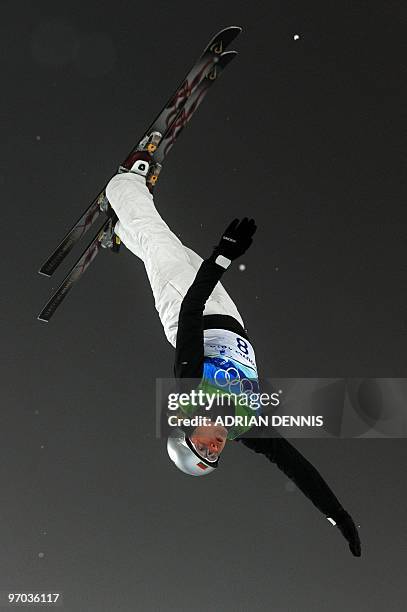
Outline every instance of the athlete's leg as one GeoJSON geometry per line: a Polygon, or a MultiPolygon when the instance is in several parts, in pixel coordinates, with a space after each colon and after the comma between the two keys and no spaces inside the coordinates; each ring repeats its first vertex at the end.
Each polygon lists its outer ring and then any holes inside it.
{"type": "MultiPolygon", "coordinates": [[[[123,173],[115,176],[107,186],[106,194],[119,219],[115,231],[127,248],[143,260],[153,293],[156,306],[168,340],[175,346],[179,312],[182,300],[196,275],[196,255],[192,257],[161,217],[155,208],[153,198],[147,188],[143,177],[133,173],[123,173]]],[[[208,300],[205,309],[205,314],[230,314],[241,320],[236,308],[224,290],[220,295],[216,288],[216,295],[208,300]]]]}

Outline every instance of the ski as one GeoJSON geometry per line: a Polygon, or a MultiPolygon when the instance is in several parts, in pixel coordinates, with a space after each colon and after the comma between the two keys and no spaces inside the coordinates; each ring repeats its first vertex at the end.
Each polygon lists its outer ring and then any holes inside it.
{"type": "Polygon", "coordinates": [[[110,219],[107,219],[99,229],[89,245],[80,257],[56,291],[44,307],[38,316],[38,320],[48,322],[55,311],[71,289],[73,284],[78,280],[90,265],[97,255],[102,247],[102,239],[109,227],[110,219]]]}
{"type": "Polygon", "coordinates": [[[208,90],[226,67],[237,55],[237,51],[227,51],[222,54],[214,65],[212,69],[187,101],[165,133],[157,149],[153,155],[154,161],[159,164],[163,162],[174,145],[181,132],[189,122],[202,102],[208,90]]]}
{"type": "MultiPolygon", "coordinates": [[[[162,163],[174,145],[183,129],[187,125],[202,102],[208,90],[217,79],[225,68],[238,54],[234,51],[229,51],[221,54],[204,78],[176,115],[172,122],[164,133],[156,150],[152,155],[156,167],[160,168],[162,163]]],[[[102,248],[117,248],[120,241],[114,233],[114,224],[117,219],[114,214],[104,222],[94,237],[45,306],[38,317],[40,321],[48,322],[56,310],[73,286],[88,268],[102,248]]],[[[127,159],[132,161],[127,164],[131,167],[136,154],[134,150],[127,159]]]]}
{"type": "Polygon", "coordinates": [[[237,51],[228,51],[223,53],[213,65],[207,76],[200,84],[189,98],[163,136],[158,147],[153,156],[155,162],[161,164],[172,148],[181,132],[188,123],[202,102],[208,90],[213,83],[220,75],[226,67],[237,55],[237,51]]]}
{"type": "MultiPolygon", "coordinates": [[[[211,71],[224,50],[237,36],[241,31],[241,27],[231,26],[222,30],[212,38],[181,84],[126,158],[120,166],[127,168],[130,160],[136,151],[145,148],[151,153],[155,151],[161,137],[177,117],[180,110],[184,107],[185,103],[211,71]]],[[[75,245],[95,222],[102,212],[100,204],[106,185],[69,231],[51,255],[41,267],[39,273],[49,277],[53,274],[75,245]]]]}

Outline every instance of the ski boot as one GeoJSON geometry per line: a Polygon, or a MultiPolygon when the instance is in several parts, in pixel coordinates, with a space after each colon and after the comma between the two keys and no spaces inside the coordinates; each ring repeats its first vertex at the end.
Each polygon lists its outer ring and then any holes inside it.
{"type": "Polygon", "coordinates": [[[132,172],[140,175],[146,178],[146,184],[151,194],[157,181],[162,165],[154,161],[152,156],[156,150],[162,138],[162,134],[159,132],[152,132],[151,134],[146,136],[139,144],[137,148],[127,159],[124,165],[119,167],[119,172],[132,172]]]}
{"type": "MultiPolygon", "coordinates": [[[[118,168],[118,173],[128,172],[132,172],[141,176],[145,177],[147,189],[152,193],[162,167],[161,165],[153,160],[152,156],[162,138],[162,134],[158,132],[153,132],[141,141],[136,149],[126,160],[124,164],[118,168]]],[[[105,212],[110,219],[108,226],[102,234],[100,238],[100,243],[103,248],[108,248],[114,252],[119,252],[121,242],[119,237],[114,232],[114,228],[118,220],[117,216],[108,201],[104,192],[99,197],[99,206],[101,211],[105,212]]]]}

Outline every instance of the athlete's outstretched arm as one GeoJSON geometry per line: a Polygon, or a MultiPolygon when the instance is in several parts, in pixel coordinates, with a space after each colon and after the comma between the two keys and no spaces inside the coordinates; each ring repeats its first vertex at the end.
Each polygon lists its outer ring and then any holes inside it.
{"type": "Polygon", "coordinates": [[[241,438],[237,440],[255,452],[263,454],[291,479],[297,486],[326,517],[332,519],[348,541],[351,552],[355,556],[361,556],[361,546],[357,529],[351,517],[344,509],[332,491],[314,466],[284,438],[279,436],[271,438],[241,438]]]}
{"type": "Polygon", "coordinates": [[[213,256],[203,261],[192,284],[189,288],[182,302],[178,322],[174,371],[176,378],[201,378],[203,372],[204,350],[203,323],[203,312],[207,301],[226,268],[216,262],[213,256]]]}
{"type": "Polygon", "coordinates": [[[174,370],[176,378],[201,378],[203,373],[204,349],[203,324],[203,312],[207,301],[220,278],[232,261],[244,253],[249,247],[252,242],[252,237],[257,229],[254,221],[246,218],[241,221],[235,219],[224,232],[218,245],[210,257],[203,261],[192,284],[188,290],[181,305],[178,324],[174,370]]]}

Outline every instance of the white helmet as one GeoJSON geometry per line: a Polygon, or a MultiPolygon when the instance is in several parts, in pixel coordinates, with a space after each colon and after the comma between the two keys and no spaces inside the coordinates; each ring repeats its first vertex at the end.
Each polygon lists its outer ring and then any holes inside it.
{"type": "Polygon", "coordinates": [[[218,465],[218,459],[215,461],[210,461],[202,456],[198,453],[190,440],[181,429],[175,428],[168,438],[167,445],[167,450],[171,459],[180,470],[187,474],[195,476],[201,476],[206,475],[214,471],[218,465]]]}

